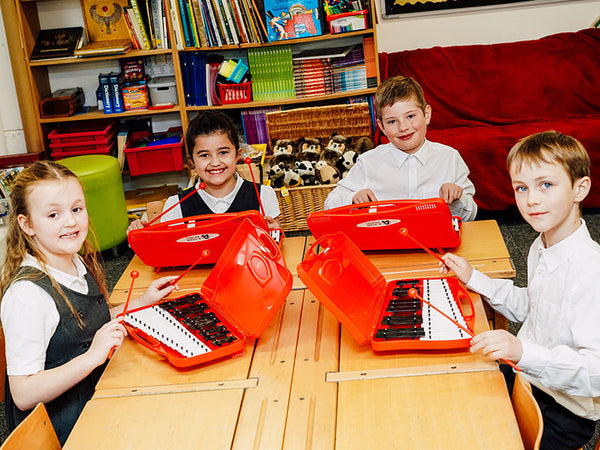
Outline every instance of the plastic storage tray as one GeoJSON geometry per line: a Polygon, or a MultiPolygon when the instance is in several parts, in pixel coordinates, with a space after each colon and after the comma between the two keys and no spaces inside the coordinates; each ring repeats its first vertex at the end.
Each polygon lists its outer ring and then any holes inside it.
{"type": "Polygon", "coordinates": [[[78,143],[88,143],[94,141],[106,142],[109,136],[116,132],[118,128],[118,122],[114,121],[99,120],[93,121],[78,122],[60,125],[48,134],[48,138],[50,141],[50,146],[55,146],[78,143]]]}
{"type": "Polygon", "coordinates": [[[150,136],[150,133],[146,131],[132,132],[124,149],[128,163],[131,176],[172,171],[179,171],[183,169],[183,157],[182,153],[183,141],[183,136],[177,143],[173,143],[141,147],[134,147],[134,143],[139,139],[150,136]]]}

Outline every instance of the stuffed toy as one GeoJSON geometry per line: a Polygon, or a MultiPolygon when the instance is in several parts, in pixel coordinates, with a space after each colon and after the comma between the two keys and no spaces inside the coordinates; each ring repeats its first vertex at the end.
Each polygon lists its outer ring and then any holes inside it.
{"type": "Polygon", "coordinates": [[[298,150],[296,158],[297,161],[319,161],[322,148],[321,140],[317,138],[300,138],[298,141],[298,150]]]}
{"type": "Polygon", "coordinates": [[[326,148],[322,151],[320,159],[328,162],[336,166],[338,161],[347,149],[348,141],[345,137],[339,134],[333,133],[326,148]]]}
{"type": "Polygon", "coordinates": [[[359,155],[365,152],[374,148],[375,148],[375,144],[374,143],[369,137],[365,136],[358,138],[357,140],[352,147],[353,150],[359,155]]]}
{"type": "Polygon", "coordinates": [[[272,162],[275,164],[283,163],[286,168],[293,168],[296,157],[295,155],[296,151],[294,141],[287,139],[281,139],[276,141],[273,147],[273,155],[272,162]]]}
{"type": "Polygon", "coordinates": [[[271,186],[274,188],[280,188],[284,186],[285,164],[282,162],[277,164],[272,163],[270,167],[267,172],[267,174],[271,182],[271,186]]]}
{"type": "Polygon", "coordinates": [[[302,184],[302,180],[300,176],[296,170],[292,169],[286,168],[283,177],[283,182],[284,186],[291,187],[296,187],[301,185],[302,184]]]}
{"type": "Polygon", "coordinates": [[[316,171],[316,177],[320,184],[333,184],[337,183],[340,179],[340,173],[336,167],[323,160],[317,162],[315,167],[316,171]]]}
{"type": "Polygon", "coordinates": [[[316,185],[317,183],[315,167],[315,162],[304,160],[306,161],[296,161],[295,165],[303,185],[308,186],[316,185]]]}
{"type": "Polygon", "coordinates": [[[342,179],[346,177],[349,171],[355,164],[359,156],[357,152],[353,150],[349,149],[341,156],[336,163],[336,167],[340,172],[342,179]]]}

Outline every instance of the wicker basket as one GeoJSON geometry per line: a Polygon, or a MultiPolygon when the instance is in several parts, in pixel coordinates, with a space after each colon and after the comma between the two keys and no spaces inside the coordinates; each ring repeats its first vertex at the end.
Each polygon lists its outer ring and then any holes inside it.
{"type": "Polygon", "coordinates": [[[300,108],[285,111],[266,113],[266,121],[269,139],[272,145],[278,139],[290,139],[295,140],[302,137],[313,138],[320,138],[326,145],[333,132],[349,138],[357,138],[363,136],[371,136],[371,121],[368,103],[357,103],[355,104],[300,108]]]}
{"type": "Polygon", "coordinates": [[[306,218],[310,212],[319,211],[323,210],[323,205],[327,196],[335,187],[335,185],[318,185],[316,186],[306,186],[287,189],[289,196],[289,202],[282,196],[281,189],[275,189],[279,203],[281,214],[278,218],[284,232],[308,230],[306,218]]]}

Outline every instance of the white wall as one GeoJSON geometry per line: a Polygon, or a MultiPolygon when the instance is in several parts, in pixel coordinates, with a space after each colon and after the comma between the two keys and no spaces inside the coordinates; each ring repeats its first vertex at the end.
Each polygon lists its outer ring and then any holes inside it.
{"type": "MultiPolygon", "coordinates": [[[[537,38],[562,31],[575,31],[590,26],[600,14],[600,0],[576,0],[530,5],[513,5],[489,9],[449,12],[431,15],[412,15],[396,19],[381,19],[381,0],[376,0],[378,4],[378,43],[380,52],[389,52],[440,45],[454,45],[503,42],[537,38]]],[[[4,141],[9,153],[25,152],[22,128],[6,43],[3,23],[0,19],[0,131],[5,130],[0,136],[0,155],[4,150],[4,141]]],[[[58,0],[38,3],[42,18],[42,28],[80,25],[83,21],[78,1],[58,0]]],[[[72,79],[86,80],[90,86],[86,91],[86,104],[93,104],[96,75],[101,69],[92,65],[86,67],[74,67],[71,71],[61,67],[61,75],[51,73],[52,90],[64,87],[72,87],[72,79]]],[[[104,62],[101,70],[108,70],[104,62]]]]}
{"type": "Polygon", "coordinates": [[[575,0],[545,3],[538,3],[534,5],[520,4],[507,5],[484,9],[473,8],[468,11],[447,12],[435,14],[412,14],[396,19],[381,19],[381,0],[376,0],[377,4],[379,22],[377,26],[379,52],[389,52],[442,45],[482,44],[514,41],[539,38],[554,33],[566,31],[575,31],[590,26],[600,14],[600,0],[575,0]]]}
{"type": "Polygon", "coordinates": [[[26,153],[26,148],[21,118],[19,109],[8,51],[4,24],[0,14],[0,122],[0,155],[26,153]]]}

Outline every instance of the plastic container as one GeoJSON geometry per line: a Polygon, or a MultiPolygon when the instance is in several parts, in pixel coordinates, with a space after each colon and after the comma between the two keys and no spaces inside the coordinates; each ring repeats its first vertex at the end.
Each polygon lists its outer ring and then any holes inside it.
{"type": "MultiPolygon", "coordinates": [[[[124,149],[131,175],[134,176],[146,174],[174,171],[179,171],[183,169],[183,157],[182,153],[183,141],[183,136],[175,143],[169,143],[162,145],[156,145],[141,147],[134,147],[134,142],[151,134],[146,131],[132,132],[124,149]]],[[[171,129],[168,131],[175,131],[171,129]]]]}
{"type": "Polygon", "coordinates": [[[89,151],[93,151],[104,152],[115,144],[115,140],[118,129],[115,127],[105,139],[92,140],[76,142],[57,143],[51,142],[49,145],[53,153],[57,153],[68,152],[76,154],[89,151]]]}
{"type": "Polygon", "coordinates": [[[153,106],[174,104],[172,105],[177,105],[178,103],[175,78],[174,76],[165,76],[161,77],[157,77],[152,79],[148,84],[151,102],[153,106]]]}
{"type": "Polygon", "coordinates": [[[233,104],[251,102],[251,82],[247,83],[231,84],[217,84],[219,91],[219,95],[221,100],[223,104],[233,104]]]}
{"type": "Polygon", "coordinates": [[[114,143],[111,145],[98,148],[94,149],[82,150],[79,149],[70,151],[60,151],[51,153],[52,158],[56,161],[61,159],[73,156],[77,156],[95,154],[104,155],[115,156],[114,152],[116,144],[114,143]]]}
{"type": "Polygon", "coordinates": [[[50,142],[50,147],[63,145],[76,143],[77,144],[83,143],[87,144],[91,142],[96,141],[105,144],[109,136],[117,131],[117,121],[95,120],[90,121],[77,122],[61,125],[47,135],[50,142]]]}
{"type": "Polygon", "coordinates": [[[163,356],[175,367],[186,368],[215,361],[223,357],[241,355],[246,347],[246,338],[255,339],[259,337],[282,306],[291,289],[293,278],[277,245],[266,230],[245,219],[237,228],[211,272],[200,288],[200,292],[130,311],[126,314],[124,323],[131,337],[147,348],[163,356]],[[169,323],[184,331],[178,334],[179,340],[165,328],[148,327],[147,323],[135,317],[145,317],[148,309],[161,308],[163,317],[169,317],[169,323]],[[218,343],[212,337],[219,333],[218,343]],[[213,323],[206,324],[205,319],[209,319],[213,323]],[[216,330],[213,335],[209,329],[216,330]]]}
{"type": "Polygon", "coordinates": [[[327,15],[327,19],[331,34],[335,34],[354,31],[363,30],[367,29],[367,10],[359,10],[361,11],[356,11],[338,14],[327,15]]]}

